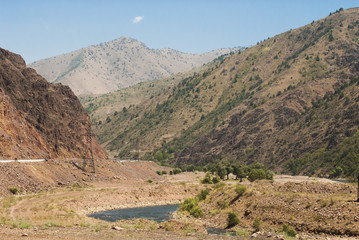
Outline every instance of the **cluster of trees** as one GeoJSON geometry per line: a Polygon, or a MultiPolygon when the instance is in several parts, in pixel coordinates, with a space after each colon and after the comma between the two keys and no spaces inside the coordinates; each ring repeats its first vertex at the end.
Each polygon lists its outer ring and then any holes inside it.
{"type": "Polygon", "coordinates": [[[220,179],[225,180],[225,177],[228,181],[230,173],[236,176],[236,179],[238,179],[242,182],[244,178],[248,178],[248,180],[252,182],[256,180],[265,179],[272,180],[274,175],[273,172],[265,168],[263,164],[257,163],[249,165],[237,164],[228,165],[218,164],[210,164],[202,170],[208,171],[205,177],[201,182],[210,184],[213,183],[217,183],[220,179]]]}

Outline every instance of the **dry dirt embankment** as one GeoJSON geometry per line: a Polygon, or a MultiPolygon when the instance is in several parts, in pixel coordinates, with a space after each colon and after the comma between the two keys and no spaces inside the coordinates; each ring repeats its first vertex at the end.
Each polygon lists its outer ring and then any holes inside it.
{"type": "Polygon", "coordinates": [[[235,185],[231,184],[224,184],[215,188],[212,187],[208,196],[199,206],[204,210],[204,216],[202,219],[208,226],[220,228],[227,228],[228,212],[235,212],[240,220],[238,225],[232,228],[233,231],[240,231],[247,228],[248,232],[255,231],[254,224],[256,221],[258,226],[263,231],[273,231],[280,232],[285,224],[298,232],[301,237],[306,236],[304,239],[337,239],[341,238],[348,239],[357,239],[359,235],[359,203],[352,201],[357,199],[356,185],[327,179],[316,178],[300,176],[292,176],[283,175],[279,176],[275,176],[274,181],[256,181],[252,183],[247,181],[241,184],[246,187],[245,193],[240,197],[235,190],[235,185]]]}
{"type": "MultiPolygon", "coordinates": [[[[7,182],[0,181],[3,191],[8,192],[7,187],[12,185],[30,190],[33,185],[14,185],[31,180],[44,184],[36,188],[39,192],[14,196],[3,196],[0,200],[0,235],[9,239],[17,239],[25,233],[29,239],[195,239],[243,239],[243,237],[233,236],[205,235],[204,226],[226,228],[228,211],[236,211],[241,222],[231,230],[238,231],[248,229],[249,236],[254,219],[261,219],[263,231],[272,231],[274,236],[278,236],[278,232],[283,223],[287,223],[298,231],[298,235],[307,239],[354,239],[358,236],[351,237],[345,234],[355,234],[359,225],[359,204],[348,201],[357,197],[354,185],[315,178],[282,176],[276,176],[273,182],[261,181],[252,183],[246,182],[247,191],[242,197],[237,198],[234,190],[235,180],[225,181],[223,186],[203,185],[198,183],[204,173],[188,173],[160,176],[156,174],[157,170],[170,170],[151,162],[125,162],[101,161],[96,163],[96,173],[87,173],[78,169],[69,161],[52,160],[42,163],[33,163],[0,165],[1,170],[7,170],[8,177],[7,182]],[[212,189],[207,199],[200,205],[206,215],[200,219],[194,219],[187,217],[177,218],[167,223],[159,224],[144,220],[123,221],[112,224],[87,217],[87,213],[108,209],[176,203],[183,199],[195,196],[206,186],[212,189]],[[228,200],[228,205],[220,210],[218,202],[224,203],[228,200]],[[119,226],[121,230],[110,229],[113,226],[119,226]],[[16,171],[17,175],[11,178],[16,171]]],[[[256,239],[265,239],[264,235],[258,235],[256,239]]]]}
{"type": "Polygon", "coordinates": [[[178,203],[182,200],[197,194],[201,187],[198,183],[203,173],[183,173],[179,175],[173,175],[159,176],[156,171],[169,171],[169,168],[159,166],[152,162],[145,162],[141,161],[133,162],[96,161],[96,173],[83,172],[72,164],[70,160],[52,160],[41,163],[5,163],[0,165],[0,170],[5,174],[0,176],[1,195],[0,202],[0,235],[9,239],[16,239],[24,233],[31,239],[113,239],[114,234],[126,239],[128,235],[132,235],[131,239],[186,239],[174,233],[165,233],[164,230],[152,232],[150,238],[147,233],[136,232],[136,229],[142,229],[154,223],[137,223],[125,224],[130,229],[117,233],[111,229],[111,224],[87,217],[87,213],[108,209],[178,203]],[[9,185],[22,190],[15,196],[9,195],[9,185]]]}
{"type": "Polygon", "coordinates": [[[168,168],[161,167],[154,163],[143,161],[122,163],[108,160],[96,160],[95,167],[96,172],[91,174],[92,168],[87,167],[87,171],[83,171],[75,166],[73,162],[77,163],[77,165],[82,166],[83,160],[79,159],[51,159],[44,162],[28,163],[21,163],[17,162],[5,163],[0,164],[0,192],[1,196],[10,194],[9,187],[15,187],[23,194],[30,192],[36,192],[55,188],[61,186],[72,186],[73,184],[84,185],[92,184],[97,182],[125,181],[136,180],[138,181],[151,179],[154,180],[162,179],[156,173],[157,170],[168,170],[168,168]]]}

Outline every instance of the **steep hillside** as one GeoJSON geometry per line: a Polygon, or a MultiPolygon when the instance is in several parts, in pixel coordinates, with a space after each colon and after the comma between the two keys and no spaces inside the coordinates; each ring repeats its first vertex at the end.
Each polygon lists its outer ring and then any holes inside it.
{"type": "MultiPolygon", "coordinates": [[[[122,157],[130,157],[157,148],[161,150],[154,155],[158,160],[180,164],[201,164],[228,159],[250,163],[259,161],[268,165],[277,171],[290,171],[289,164],[292,158],[297,158],[321,148],[331,149],[348,137],[353,136],[359,129],[358,103],[359,97],[359,9],[349,9],[344,11],[338,11],[326,18],[297,29],[286,32],[261,42],[239,54],[223,59],[205,71],[186,78],[175,87],[162,103],[152,110],[144,110],[139,105],[125,112],[121,112],[108,123],[112,129],[121,123],[123,129],[115,139],[101,139],[106,148],[122,157]],[[135,125],[129,124],[137,116],[135,125]],[[143,115],[137,114],[143,110],[143,115]]],[[[309,172],[304,169],[295,173],[328,174],[329,169],[324,160],[319,162],[317,168],[309,172]]]]}
{"type": "MultiPolygon", "coordinates": [[[[225,157],[247,162],[261,161],[275,169],[287,171],[287,165],[291,158],[296,158],[320,148],[329,149],[356,133],[359,126],[359,84],[359,21],[358,8],[344,11],[340,11],[324,19],[301,28],[288,32],[267,40],[252,48],[238,59],[231,59],[227,64],[228,69],[235,65],[233,61],[238,61],[242,68],[238,73],[246,73],[244,67],[250,60],[251,53],[253,58],[251,70],[242,78],[249,87],[242,87],[243,93],[248,92],[248,97],[243,94],[231,101],[237,101],[238,105],[226,113],[223,124],[191,141],[196,129],[204,129],[200,125],[188,131],[177,144],[189,142],[186,147],[176,155],[176,162],[181,163],[189,163],[195,161],[204,163],[225,157]]],[[[340,161],[328,163],[323,159],[315,163],[316,167],[304,173],[321,175],[328,173],[329,169],[337,165],[340,161]]],[[[205,120],[205,124],[211,120],[211,114],[205,120]]],[[[343,174],[354,174],[358,169],[343,174]]],[[[297,170],[296,174],[304,172],[297,170]]]]}
{"type": "Polygon", "coordinates": [[[202,109],[197,105],[186,106],[182,97],[176,97],[176,101],[168,101],[173,97],[172,95],[180,86],[172,84],[178,82],[178,77],[184,76],[186,81],[199,77],[201,78],[207,74],[208,68],[214,68],[230,55],[223,55],[206,66],[190,72],[184,73],[174,76],[174,78],[158,80],[140,84],[127,89],[120,90],[118,93],[112,93],[98,97],[99,101],[91,101],[92,105],[87,108],[92,117],[94,130],[100,141],[109,151],[111,156],[125,157],[141,155],[153,151],[155,147],[158,147],[165,142],[181,135],[181,132],[191,126],[201,118],[201,114],[213,110],[216,105],[215,101],[207,101],[207,107],[202,109]],[[139,104],[135,105],[133,103],[123,108],[118,108],[113,114],[105,115],[98,119],[98,113],[104,109],[110,109],[122,102],[111,101],[112,97],[118,96],[134,98],[132,93],[141,92],[145,95],[151,93],[149,98],[138,97],[137,100],[143,99],[139,104]]]}
{"type": "Polygon", "coordinates": [[[145,104],[144,101],[147,101],[160,95],[167,92],[167,90],[175,86],[184,78],[191,75],[202,68],[206,68],[208,64],[199,68],[195,68],[190,71],[176,74],[170,77],[161,79],[138,83],[138,84],[109,93],[100,95],[83,95],[79,96],[80,101],[84,108],[90,115],[92,123],[98,123],[99,121],[103,121],[109,116],[111,119],[113,114],[117,115],[119,111],[122,111],[124,107],[128,108],[133,105],[139,105],[143,106],[145,104]]]}
{"type": "Polygon", "coordinates": [[[221,55],[238,49],[222,49],[202,54],[186,54],[170,49],[149,49],[146,45],[131,38],[122,37],[113,41],[99,44],[54,57],[34,62],[28,66],[35,69],[50,82],[59,82],[69,86],[74,91],[76,95],[87,94],[102,94],[110,92],[142,82],[166,77],[179,72],[183,72],[202,65],[221,55]]]}
{"type": "MultiPolygon", "coordinates": [[[[0,116],[0,158],[8,159],[21,158],[43,158],[90,157],[89,144],[86,136],[89,132],[89,118],[78,100],[69,87],[58,84],[50,84],[34,70],[26,67],[24,60],[18,55],[0,48],[0,116]]],[[[94,137],[92,140],[95,156],[101,158],[106,158],[106,153],[98,144],[94,137]]]]}

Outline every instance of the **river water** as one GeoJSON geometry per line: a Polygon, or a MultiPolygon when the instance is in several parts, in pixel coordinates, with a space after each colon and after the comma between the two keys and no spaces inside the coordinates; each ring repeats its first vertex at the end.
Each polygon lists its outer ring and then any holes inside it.
{"type": "MultiPolygon", "coordinates": [[[[166,205],[143,207],[131,208],[121,209],[117,209],[92,213],[87,216],[110,222],[113,222],[121,220],[127,220],[137,218],[142,218],[155,221],[160,222],[166,221],[170,219],[170,214],[178,209],[179,205],[175,204],[176,205],[166,205]]],[[[207,230],[208,234],[225,235],[235,235],[235,232],[228,232],[222,229],[208,227],[207,230]]]]}
{"type": "Polygon", "coordinates": [[[113,222],[120,220],[126,220],[136,218],[142,218],[155,221],[160,222],[166,221],[170,219],[170,213],[171,213],[177,210],[179,205],[175,204],[176,205],[163,205],[159,206],[141,207],[134,208],[118,209],[111,210],[93,213],[87,216],[106,221],[113,222]]]}

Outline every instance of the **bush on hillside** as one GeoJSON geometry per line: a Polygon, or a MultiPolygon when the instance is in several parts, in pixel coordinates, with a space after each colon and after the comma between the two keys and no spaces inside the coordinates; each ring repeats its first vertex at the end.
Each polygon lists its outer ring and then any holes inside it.
{"type": "Polygon", "coordinates": [[[188,198],[182,203],[180,205],[179,209],[182,211],[186,211],[192,216],[197,218],[203,216],[203,214],[204,214],[202,210],[198,205],[199,200],[196,198],[188,198]]]}
{"type": "Polygon", "coordinates": [[[256,232],[260,231],[261,229],[261,220],[257,218],[253,221],[253,222],[252,226],[256,232]]]}
{"type": "Polygon", "coordinates": [[[197,196],[199,200],[200,201],[201,201],[205,200],[207,196],[209,193],[209,189],[205,189],[203,190],[202,190],[200,194],[197,196]]]}
{"type": "Polygon", "coordinates": [[[238,195],[239,197],[242,196],[246,191],[248,189],[244,186],[239,184],[237,185],[236,186],[235,191],[238,195]]]}
{"type": "Polygon", "coordinates": [[[230,228],[238,224],[240,221],[236,213],[234,212],[230,212],[228,213],[227,224],[227,228],[230,228]]]}
{"type": "Polygon", "coordinates": [[[13,194],[15,195],[18,191],[19,190],[15,187],[10,187],[9,191],[13,194]]]}

